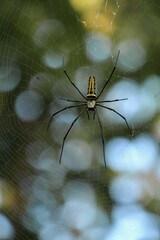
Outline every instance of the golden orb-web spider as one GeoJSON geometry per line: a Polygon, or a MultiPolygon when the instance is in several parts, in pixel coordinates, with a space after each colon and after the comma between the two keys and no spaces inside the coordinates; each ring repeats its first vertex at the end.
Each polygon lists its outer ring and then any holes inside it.
{"type": "Polygon", "coordinates": [[[47,127],[47,131],[48,131],[50,124],[54,116],[63,111],[67,109],[83,106],[85,106],[73,121],[70,126],[63,139],[61,151],[59,160],[59,164],[61,164],[61,161],[64,147],[65,141],[70,131],[74,124],[78,119],[85,109],[87,110],[88,120],[89,118],[89,111],[93,111],[93,119],[95,119],[95,115],[97,114],[99,124],[101,133],[101,137],[103,146],[103,153],[105,168],[106,166],[105,150],[104,141],[104,137],[102,125],[97,109],[97,107],[101,107],[109,110],[115,113],[121,117],[125,122],[131,135],[132,135],[132,133],[128,123],[125,117],[115,110],[109,107],[101,105],[104,103],[107,103],[120,101],[127,100],[127,98],[118,99],[102,101],[97,101],[102,94],[107,84],[109,83],[116,68],[118,59],[119,57],[120,51],[118,51],[117,57],[115,63],[115,64],[109,77],[102,88],[100,92],[97,97],[95,86],[95,78],[92,74],[89,78],[88,87],[88,91],[86,97],[82,94],[82,93],[73,82],[69,76],[65,69],[64,68],[64,73],[74,87],[85,100],[86,101],[77,100],[73,100],[61,98],[63,100],[64,100],[75,103],[81,103],[74,105],[68,106],[56,112],[52,115],[50,119],[47,127]]]}

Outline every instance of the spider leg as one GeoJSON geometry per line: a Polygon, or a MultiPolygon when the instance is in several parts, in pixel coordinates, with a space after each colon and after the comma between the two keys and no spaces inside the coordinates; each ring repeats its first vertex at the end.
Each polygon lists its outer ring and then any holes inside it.
{"type": "Polygon", "coordinates": [[[58,98],[65,101],[67,101],[76,103],[77,102],[82,103],[86,103],[86,101],[73,100],[60,97],[58,98]]]}
{"type": "Polygon", "coordinates": [[[54,113],[51,117],[47,126],[47,132],[49,128],[49,127],[54,116],[63,111],[67,109],[72,108],[79,106],[82,106],[86,104],[80,104],[78,105],[74,105],[66,107],[54,113]]]}
{"type": "Polygon", "coordinates": [[[95,116],[96,112],[94,107],[93,119],[94,120],[95,120],[95,116]]]}
{"type": "Polygon", "coordinates": [[[86,107],[82,109],[82,110],[74,120],[71,124],[71,125],[68,130],[63,139],[63,141],[60,155],[59,164],[61,164],[61,161],[64,147],[65,141],[70,131],[74,124],[78,119],[83,112],[86,107]]]}
{"type": "Polygon", "coordinates": [[[64,71],[65,75],[66,75],[70,82],[74,87],[80,94],[85,100],[86,98],[78,88],[73,82],[66,71],[65,69],[64,71]]]}
{"type": "Polygon", "coordinates": [[[88,121],[90,118],[89,111],[87,107],[87,111],[88,121]]]}
{"type": "Polygon", "coordinates": [[[100,128],[101,134],[102,143],[103,147],[103,154],[104,160],[105,168],[107,168],[106,163],[105,150],[104,137],[102,124],[98,113],[97,108],[95,108],[97,115],[100,128]]]}
{"type": "Polygon", "coordinates": [[[117,57],[115,63],[115,64],[111,73],[108,79],[102,88],[98,96],[97,95],[97,99],[100,97],[106,86],[109,82],[110,81],[117,66],[117,62],[119,57],[120,51],[119,49],[118,52],[117,57]]]}
{"type": "Polygon", "coordinates": [[[111,102],[115,102],[119,101],[128,100],[128,98],[124,98],[120,99],[116,99],[112,100],[101,101],[97,101],[97,103],[105,103],[108,102],[106,103],[111,102]]]}
{"type": "Polygon", "coordinates": [[[112,111],[118,115],[124,120],[126,124],[128,129],[131,136],[133,135],[128,123],[125,117],[115,110],[111,108],[104,106],[100,104],[98,104],[96,105],[109,110],[112,111]]]}

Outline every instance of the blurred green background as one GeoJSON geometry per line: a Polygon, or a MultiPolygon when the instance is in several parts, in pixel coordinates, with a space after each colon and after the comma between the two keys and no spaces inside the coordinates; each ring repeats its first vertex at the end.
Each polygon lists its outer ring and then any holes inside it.
{"type": "Polygon", "coordinates": [[[159,65],[160,53],[160,1],[99,0],[21,1],[1,1],[0,18],[0,167],[0,240],[7,240],[74,240],[160,240],[160,153],[159,149],[160,135],[160,69],[159,65]],[[105,140],[105,148],[107,169],[104,165],[101,134],[97,118],[89,121],[85,112],[75,124],[68,136],[65,143],[61,166],[58,162],[63,139],[72,122],[80,111],[81,107],[63,111],[54,118],[48,132],[46,131],[49,120],[53,113],[72,104],[59,98],[83,100],[81,96],[73,87],[63,72],[64,68],[78,88],[86,95],[89,76],[94,74],[98,94],[113,69],[117,55],[119,49],[120,54],[114,75],[102,95],[101,100],[111,100],[119,98],[127,98],[129,100],[102,104],[116,110],[126,118],[133,133],[131,137],[124,120],[113,112],[106,109],[98,109],[99,115],[102,122],[105,140]]]}

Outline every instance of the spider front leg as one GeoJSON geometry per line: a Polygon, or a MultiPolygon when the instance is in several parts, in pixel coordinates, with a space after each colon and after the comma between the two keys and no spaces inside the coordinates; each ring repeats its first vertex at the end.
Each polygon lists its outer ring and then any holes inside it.
{"type": "Polygon", "coordinates": [[[79,93],[85,100],[86,98],[78,88],[71,79],[69,75],[68,74],[64,68],[64,73],[70,82],[73,86],[79,93]]]}
{"type": "Polygon", "coordinates": [[[113,75],[115,70],[116,70],[117,66],[118,58],[119,58],[120,50],[118,50],[118,52],[116,60],[113,68],[111,73],[109,77],[102,88],[98,96],[97,97],[97,101],[98,99],[102,94],[106,86],[109,82],[111,79],[113,75]]]}

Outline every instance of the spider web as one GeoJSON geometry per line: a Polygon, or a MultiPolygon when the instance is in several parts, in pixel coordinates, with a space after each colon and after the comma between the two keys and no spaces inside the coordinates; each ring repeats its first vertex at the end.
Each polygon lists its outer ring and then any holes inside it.
{"type": "Polygon", "coordinates": [[[119,240],[123,239],[132,240],[160,240],[159,219],[160,197],[159,190],[160,162],[159,146],[160,136],[160,111],[159,102],[160,98],[159,55],[160,44],[159,37],[159,22],[160,3],[156,1],[126,1],[110,0],[78,1],[74,0],[66,1],[7,1],[1,6],[0,23],[0,110],[1,116],[0,127],[1,131],[0,142],[0,239],[59,240],[85,239],[90,240],[119,240]],[[129,100],[102,104],[114,109],[126,118],[133,133],[132,138],[123,119],[113,112],[102,108],[97,108],[103,127],[107,168],[104,165],[101,133],[97,118],[93,121],[91,112],[89,121],[85,111],[72,128],[65,142],[61,165],[58,164],[62,142],[65,135],[72,122],[81,111],[81,107],[66,110],[56,116],[53,120],[48,132],[46,130],[48,122],[53,113],[72,104],[59,98],[84,100],[69,82],[62,70],[65,69],[73,81],[83,94],[87,93],[89,75],[95,75],[98,95],[114,66],[119,49],[120,54],[114,75],[101,96],[100,100],[109,100],[127,98],[129,100]]]}

